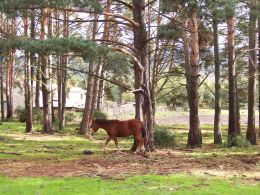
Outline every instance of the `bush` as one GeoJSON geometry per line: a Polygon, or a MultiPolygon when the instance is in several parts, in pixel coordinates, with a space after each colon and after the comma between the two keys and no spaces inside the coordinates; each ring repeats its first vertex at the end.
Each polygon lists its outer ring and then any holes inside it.
{"type": "Polygon", "coordinates": [[[74,112],[65,112],[65,121],[67,122],[71,122],[75,121],[75,119],[79,116],[74,112]]]}
{"type": "Polygon", "coordinates": [[[33,108],[33,120],[34,122],[38,122],[42,121],[43,114],[41,109],[39,108],[33,108]]]}
{"type": "Polygon", "coordinates": [[[228,136],[228,140],[227,145],[228,147],[232,147],[235,146],[241,148],[248,148],[250,146],[250,142],[243,137],[244,136],[238,135],[237,136],[233,137],[235,136],[228,136]]]}
{"type": "Polygon", "coordinates": [[[94,117],[98,119],[107,119],[107,115],[101,111],[99,110],[95,110],[94,113],[94,117]]]}
{"type": "Polygon", "coordinates": [[[155,128],[154,137],[154,141],[156,146],[163,147],[171,147],[176,145],[176,135],[171,131],[164,127],[162,127],[156,126],[155,128]]]}
{"type": "MultiPolygon", "coordinates": [[[[19,122],[26,122],[27,114],[27,112],[25,108],[19,107],[15,110],[15,112],[16,116],[19,122]]],[[[39,108],[33,108],[33,120],[34,122],[38,122],[42,120],[42,110],[39,108]]]]}
{"type": "Polygon", "coordinates": [[[19,122],[25,122],[26,121],[27,113],[25,109],[21,107],[18,107],[15,111],[15,113],[19,122]]]}

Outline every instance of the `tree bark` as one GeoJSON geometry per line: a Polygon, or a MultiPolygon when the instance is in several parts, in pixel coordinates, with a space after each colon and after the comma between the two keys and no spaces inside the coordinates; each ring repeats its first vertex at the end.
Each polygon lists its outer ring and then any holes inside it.
{"type": "Polygon", "coordinates": [[[83,116],[80,129],[79,134],[84,135],[88,132],[89,128],[90,117],[90,113],[92,101],[93,95],[93,90],[94,80],[92,75],[94,71],[93,67],[93,63],[90,63],[89,66],[89,72],[87,85],[87,89],[85,105],[83,116]]]}
{"type": "MultiPolygon", "coordinates": [[[[62,130],[64,129],[65,123],[65,117],[66,99],[66,95],[67,77],[67,70],[68,58],[67,54],[65,54],[61,56],[60,65],[60,70],[58,70],[59,74],[59,80],[58,85],[59,91],[58,102],[59,106],[58,110],[59,120],[59,129],[62,130]]],[[[63,25],[63,36],[64,38],[68,38],[69,34],[69,25],[67,21],[68,19],[68,13],[69,12],[65,11],[63,13],[64,20],[63,25]]]]}
{"type": "Polygon", "coordinates": [[[95,71],[95,75],[99,76],[94,78],[93,91],[93,95],[91,104],[90,119],[92,119],[94,115],[95,108],[97,104],[98,93],[99,87],[99,80],[101,80],[97,77],[100,77],[102,69],[102,61],[100,60],[97,64],[96,70],[95,71]]]}
{"type": "MultiPolygon", "coordinates": [[[[48,65],[48,54],[44,53],[43,52],[40,56],[41,65],[42,79],[42,93],[43,113],[43,133],[53,133],[52,122],[52,113],[51,100],[50,81],[50,68],[48,65]]],[[[47,13],[48,10],[45,8],[44,7],[41,11],[42,15],[41,16],[41,29],[40,38],[45,40],[47,31],[46,30],[48,26],[47,13]]]]}
{"type": "MultiPolygon", "coordinates": [[[[35,106],[36,108],[40,108],[40,91],[41,77],[42,79],[41,74],[41,67],[39,66],[36,69],[36,77],[35,92],[35,106]]],[[[40,61],[40,58],[37,59],[39,65],[41,62],[40,61]]]]}
{"type": "MultiPolygon", "coordinates": [[[[258,107],[259,105],[258,111],[259,109],[259,124],[258,135],[260,138],[260,73],[258,77],[258,78],[259,98],[258,107]]],[[[258,14],[258,48],[260,48],[260,18],[260,14],[258,14]]],[[[260,72],[260,49],[258,51],[258,69],[260,72]]]]}
{"type": "Polygon", "coordinates": [[[62,81],[61,79],[62,84],[61,89],[62,87],[61,100],[61,110],[59,123],[60,127],[60,130],[63,130],[65,125],[65,112],[66,104],[66,100],[67,92],[66,94],[67,78],[67,71],[68,57],[67,55],[63,55],[62,58],[62,62],[61,60],[62,66],[62,76],[61,74],[62,81]]]}
{"type": "Polygon", "coordinates": [[[0,96],[1,102],[1,121],[4,121],[5,119],[5,114],[4,99],[4,73],[3,69],[4,65],[3,62],[3,58],[1,55],[0,60],[0,82],[1,92],[0,96]]]}
{"type": "MultiPolygon", "coordinates": [[[[33,130],[33,124],[32,107],[32,103],[31,78],[31,71],[30,56],[28,52],[25,52],[24,72],[24,78],[25,76],[24,83],[24,90],[25,100],[26,118],[26,132],[32,132],[33,130]]],[[[24,21],[24,35],[25,37],[29,37],[29,20],[28,16],[25,16],[24,21]]]]}
{"type": "MultiPolygon", "coordinates": [[[[95,105],[97,105],[97,109],[100,110],[102,106],[102,101],[104,94],[104,80],[100,80],[100,79],[96,77],[94,83],[94,95],[92,103],[92,118],[95,107],[95,105]]],[[[109,40],[110,34],[110,27],[109,16],[107,15],[104,16],[105,21],[104,25],[103,38],[105,40],[109,40]]],[[[101,75],[104,76],[104,72],[103,68],[105,65],[103,61],[101,60],[98,64],[97,70],[96,71],[96,75],[101,76],[101,75]]],[[[111,6],[112,2],[111,0],[107,0],[106,7],[106,11],[107,13],[111,12],[111,6]]]]}
{"type": "MultiPolygon", "coordinates": [[[[8,55],[6,71],[6,95],[7,109],[6,117],[7,119],[11,119],[13,116],[13,89],[14,77],[13,79],[14,72],[13,72],[15,61],[15,50],[13,49],[9,49],[7,55],[8,55]]],[[[16,36],[16,18],[14,17],[9,20],[10,24],[9,25],[9,32],[12,36],[16,36]]]]}
{"type": "MultiPolygon", "coordinates": [[[[94,72],[95,68],[95,62],[92,60],[89,64],[89,70],[87,86],[87,92],[86,97],[85,106],[83,114],[83,119],[82,117],[81,125],[80,129],[79,134],[84,135],[89,131],[91,116],[91,109],[93,97],[94,78],[93,77],[94,72]]],[[[95,20],[93,24],[93,32],[92,39],[95,40],[96,35],[98,27],[97,18],[98,20],[98,14],[95,14],[95,20]]]]}
{"type": "MultiPolygon", "coordinates": [[[[5,119],[5,114],[4,97],[5,94],[4,89],[4,56],[2,55],[0,55],[0,85],[1,91],[0,95],[1,105],[1,121],[4,121],[5,119]]],[[[3,23],[4,18],[4,14],[1,13],[0,16],[1,21],[0,22],[0,26],[3,30],[4,24],[3,26],[4,21],[3,23]]]]}
{"type": "Polygon", "coordinates": [[[134,28],[134,47],[136,50],[135,56],[143,66],[143,71],[138,68],[137,64],[135,64],[135,85],[136,89],[142,88],[143,93],[135,93],[136,99],[136,119],[140,119],[142,114],[144,119],[146,134],[147,142],[146,149],[151,151],[155,150],[153,133],[154,127],[154,117],[153,113],[151,96],[150,89],[151,91],[150,84],[150,76],[148,64],[147,45],[146,29],[145,16],[145,0],[133,0],[133,17],[134,21],[139,25],[134,28]],[[143,109],[143,114],[142,112],[143,109]]]}
{"type": "Polygon", "coordinates": [[[220,89],[220,65],[219,52],[218,33],[218,22],[216,16],[213,16],[213,25],[214,43],[214,55],[215,73],[215,106],[214,125],[214,144],[222,144],[222,140],[221,123],[221,108],[220,89]]]}
{"type": "MultiPolygon", "coordinates": [[[[53,90],[53,78],[52,80],[51,75],[53,75],[53,71],[55,71],[56,70],[52,68],[53,59],[53,55],[49,53],[47,59],[47,66],[49,70],[48,71],[49,83],[49,87],[48,91],[50,92],[50,96],[51,112],[51,117],[52,123],[56,121],[54,120],[57,120],[55,113],[54,103],[53,99],[54,95],[53,90]]],[[[52,9],[47,9],[47,18],[48,16],[47,23],[47,38],[52,38],[53,36],[53,23],[52,21],[53,13],[52,9]]]]}
{"type": "Polygon", "coordinates": [[[240,110],[239,99],[239,95],[238,84],[237,79],[235,79],[236,95],[236,134],[239,135],[241,134],[241,130],[240,115],[240,110]]]}
{"type": "MultiPolygon", "coordinates": [[[[133,17],[134,21],[138,23],[139,27],[138,28],[134,28],[134,47],[136,48],[136,52],[135,54],[137,58],[141,63],[143,67],[147,66],[147,46],[145,42],[146,40],[146,35],[144,35],[145,31],[144,26],[145,24],[143,20],[144,20],[144,1],[133,0],[132,2],[134,6],[133,13],[133,17]]],[[[142,104],[143,106],[143,95],[140,93],[135,93],[135,118],[139,120],[144,120],[143,115],[142,104]]],[[[141,89],[144,82],[143,76],[143,72],[139,69],[138,65],[134,64],[134,73],[135,83],[134,85],[135,89],[141,89]]]]}
{"type": "MultiPolygon", "coordinates": [[[[33,93],[35,89],[34,88],[34,82],[36,79],[35,74],[36,58],[35,53],[31,52],[30,55],[31,71],[31,84],[32,100],[33,98],[33,93]]],[[[31,15],[30,20],[31,20],[30,27],[30,37],[31,39],[35,39],[36,32],[35,27],[36,23],[35,25],[35,11],[33,10],[31,10],[30,15],[31,15]]]]}
{"type": "Polygon", "coordinates": [[[248,124],[247,129],[246,138],[251,144],[255,145],[256,144],[256,140],[255,119],[255,92],[256,88],[255,81],[256,66],[257,62],[256,47],[256,31],[257,23],[256,25],[257,19],[257,10],[256,8],[257,0],[251,0],[250,2],[250,6],[249,17],[250,15],[249,22],[249,67],[248,74],[249,72],[248,85],[248,124]]]}
{"type": "MultiPolygon", "coordinates": [[[[153,64],[152,70],[151,86],[151,98],[153,111],[153,115],[155,116],[156,106],[156,90],[158,79],[158,69],[160,64],[159,60],[161,52],[160,51],[158,55],[158,51],[160,48],[160,44],[159,46],[160,41],[161,40],[157,37],[155,41],[155,46],[153,64]]],[[[148,39],[152,38],[151,35],[151,27],[152,23],[151,18],[151,12],[149,9],[149,35],[148,39]]],[[[158,13],[157,20],[157,26],[160,26],[161,22],[161,17],[160,13],[158,13]]],[[[151,55],[149,55],[149,66],[152,66],[152,62],[151,55]]],[[[161,4],[161,0],[159,0],[158,3],[158,10],[160,10],[161,4]]],[[[151,54],[152,48],[150,43],[149,53],[151,54]]],[[[157,34],[158,36],[158,32],[157,30],[157,34]]],[[[151,1],[147,2],[150,3],[150,2],[151,1]]],[[[155,120],[154,123],[155,125],[155,120]]]]}
{"type": "Polygon", "coordinates": [[[190,99],[189,97],[190,117],[190,126],[187,145],[190,147],[200,147],[202,143],[202,137],[201,133],[199,117],[198,112],[198,102],[199,96],[198,92],[199,84],[199,63],[198,65],[199,59],[199,51],[198,36],[198,32],[197,15],[196,8],[192,8],[191,10],[190,17],[188,23],[188,27],[190,31],[191,36],[190,45],[191,49],[190,56],[190,77],[189,82],[190,80],[189,86],[190,94],[189,92],[190,99]]]}
{"type": "Polygon", "coordinates": [[[11,119],[13,116],[13,70],[15,61],[14,56],[14,51],[13,49],[9,49],[8,52],[8,57],[6,71],[6,105],[6,119],[11,119]]]}
{"type": "Polygon", "coordinates": [[[235,58],[234,39],[234,17],[232,16],[228,16],[227,18],[228,38],[227,48],[228,52],[228,63],[229,83],[229,115],[228,134],[228,146],[233,146],[234,144],[234,140],[237,134],[236,123],[237,119],[236,108],[236,95],[237,97],[236,87],[235,62],[235,58]]]}
{"type": "MultiPolygon", "coordinates": [[[[104,102],[104,88],[105,82],[102,78],[99,83],[98,97],[97,104],[97,110],[102,110],[104,102]]],[[[104,78],[105,76],[105,72],[104,68],[101,72],[101,77],[104,78]]]]}

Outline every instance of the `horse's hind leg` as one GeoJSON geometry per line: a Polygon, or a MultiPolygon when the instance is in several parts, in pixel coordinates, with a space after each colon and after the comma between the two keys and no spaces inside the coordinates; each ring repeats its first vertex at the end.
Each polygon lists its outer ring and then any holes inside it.
{"type": "Polygon", "coordinates": [[[142,138],[138,138],[137,140],[137,144],[136,153],[137,151],[140,152],[145,152],[144,139],[142,138]]]}
{"type": "Polygon", "coordinates": [[[146,142],[144,138],[142,138],[140,144],[140,148],[141,152],[145,152],[145,144],[146,146],[145,142],[146,142]]]}
{"type": "Polygon", "coordinates": [[[117,151],[119,151],[118,141],[116,137],[113,137],[113,139],[117,148],[117,151]]]}
{"type": "Polygon", "coordinates": [[[106,141],[105,144],[105,146],[104,150],[107,150],[107,145],[111,139],[111,137],[109,136],[106,141]]]}

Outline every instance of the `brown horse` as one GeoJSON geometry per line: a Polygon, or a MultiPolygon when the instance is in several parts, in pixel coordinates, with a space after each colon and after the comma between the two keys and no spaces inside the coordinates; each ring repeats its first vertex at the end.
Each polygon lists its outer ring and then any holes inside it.
{"type": "Polygon", "coordinates": [[[104,129],[107,133],[108,137],[105,143],[105,151],[107,146],[107,145],[111,139],[113,139],[117,148],[117,151],[119,151],[117,137],[127,137],[131,135],[133,135],[135,140],[137,144],[137,150],[141,151],[142,149],[144,152],[144,143],[145,131],[143,122],[136,119],[122,121],[118,120],[95,119],[94,119],[93,118],[91,126],[92,130],[92,135],[100,128],[104,129]]]}

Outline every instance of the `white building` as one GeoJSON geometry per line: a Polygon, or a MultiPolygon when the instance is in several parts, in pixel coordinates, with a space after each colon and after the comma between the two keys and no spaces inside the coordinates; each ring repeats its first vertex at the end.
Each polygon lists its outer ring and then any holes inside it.
{"type": "MultiPolygon", "coordinates": [[[[83,89],[78,87],[70,87],[67,92],[66,104],[66,108],[70,108],[83,109],[85,105],[86,94],[86,90],[83,89]]],[[[18,107],[24,107],[24,102],[25,98],[23,92],[18,88],[14,88],[13,91],[13,107],[15,111],[18,107]]],[[[54,107],[58,107],[58,96],[57,85],[55,84],[52,85],[53,101],[53,105],[54,107]]],[[[42,107],[42,93],[40,90],[40,95],[39,99],[40,107],[42,107]]],[[[33,101],[33,106],[35,106],[35,101],[33,101]]],[[[6,103],[5,101],[5,105],[6,107],[6,103]]]]}

